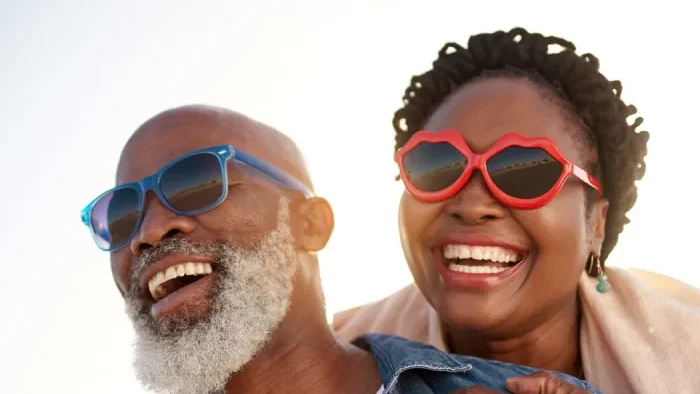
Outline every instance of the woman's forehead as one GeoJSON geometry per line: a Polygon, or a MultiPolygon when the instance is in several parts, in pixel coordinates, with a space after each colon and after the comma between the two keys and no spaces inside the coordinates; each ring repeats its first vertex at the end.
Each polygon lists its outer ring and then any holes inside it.
{"type": "Polygon", "coordinates": [[[444,101],[429,118],[425,126],[425,130],[436,131],[451,129],[458,131],[473,150],[478,153],[486,150],[505,134],[517,133],[527,137],[545,137],[551,139],[567,157],[574,161],[580,153],[572,132],[573,126],[564,115],[563,109],[531,82],[525,79],[505,78],[494,78],[475,82],[465,85],[444,101]]]}

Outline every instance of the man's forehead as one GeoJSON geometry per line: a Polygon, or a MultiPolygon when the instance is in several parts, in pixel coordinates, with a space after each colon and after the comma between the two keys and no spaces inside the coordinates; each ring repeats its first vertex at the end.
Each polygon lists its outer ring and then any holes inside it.
{"type": "Polygon", "coordinates": [[[268,126],[237,113],[213,107],[189,106],[167,111],[155,116],[140,127],[127,143],[122,153],[117,173],[117,184],[135,181],[152,174],[171,161],[192,151],[213,146],[228,144],[252,154],[299,177],[304,181],[306,177],[303,160],[296,146],[289,138],[268,126]]]}

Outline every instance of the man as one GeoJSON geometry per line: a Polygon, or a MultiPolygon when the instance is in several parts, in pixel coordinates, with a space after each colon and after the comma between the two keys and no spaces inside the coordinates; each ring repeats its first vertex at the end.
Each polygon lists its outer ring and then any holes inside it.
{"type": "MultiPolygon", "coordinates": [[[[442,393],[479,384],[502,389],[506,377],[533,373],[532,369],[489,362],[473,358],[453,358],[433,348],[386,336],[368,335],[350,344],[338,341],[327,324],[316,253],[326,245],[333,229],[333,214],[328,202],[313,195],[312,186],[300,153],[291,140],[267,126],[225,109],[190,105],[166,111],[147,121],[135,132],[123,150],[117,172],[117,187],[97,197],[81,214],[99,247],[111,253],[111,265],[116,285],[126,300],[127,310],[136,331],[135,366],[137,376],[146,388],[169,393],[373,393],[381,392],[442,393]]],[[[575,385],[582,385],[574,379],[565,377],[575,385]]]]}

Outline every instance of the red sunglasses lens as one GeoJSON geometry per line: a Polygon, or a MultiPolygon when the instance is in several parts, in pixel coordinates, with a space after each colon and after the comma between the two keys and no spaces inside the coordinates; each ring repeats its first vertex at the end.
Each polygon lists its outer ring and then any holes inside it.
{"type": "Polygon", "coordinates": [[[408,181],[417,188],[423,191],[430,192],[436,192],[445,189],[454,183],[462,174],[467,165],[467,158],[463,155],[452,145],[446,142],[432,143],[424,142],[411,149],[403,158],[403,166],[408,181]]]}
{"type": "Polygon", "coordinates": [[[496,186],[507,195],[520,199],[533,199],[544,195],[555,186],[563,171],[563,165],[541,148],[528,148],[517,146],[512,146],[500,152],[488,160],[486,164],[489,175],[496,186]]]}

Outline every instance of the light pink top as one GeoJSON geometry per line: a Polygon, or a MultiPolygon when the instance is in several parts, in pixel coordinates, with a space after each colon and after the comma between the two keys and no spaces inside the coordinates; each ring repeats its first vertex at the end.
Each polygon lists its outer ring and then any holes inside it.
{"type": "MultiPolygon", "coordinates": [[[[606,272],[613,289],[602,295],[595,290],[596,280],[583,274],[578,285],[582,308],[581,337],[581,355],[586,379],[602,392],[620,394],[700,393],[700,290],[669,277],[644,271],[608,268],[606,272]]],[[[348,340],[367,332],[392,334],[429,344],[448,352],[438,315],[413,284],[382,300],[336,314],[334,318],[333,327],[338,335],[348,340]]]]}

